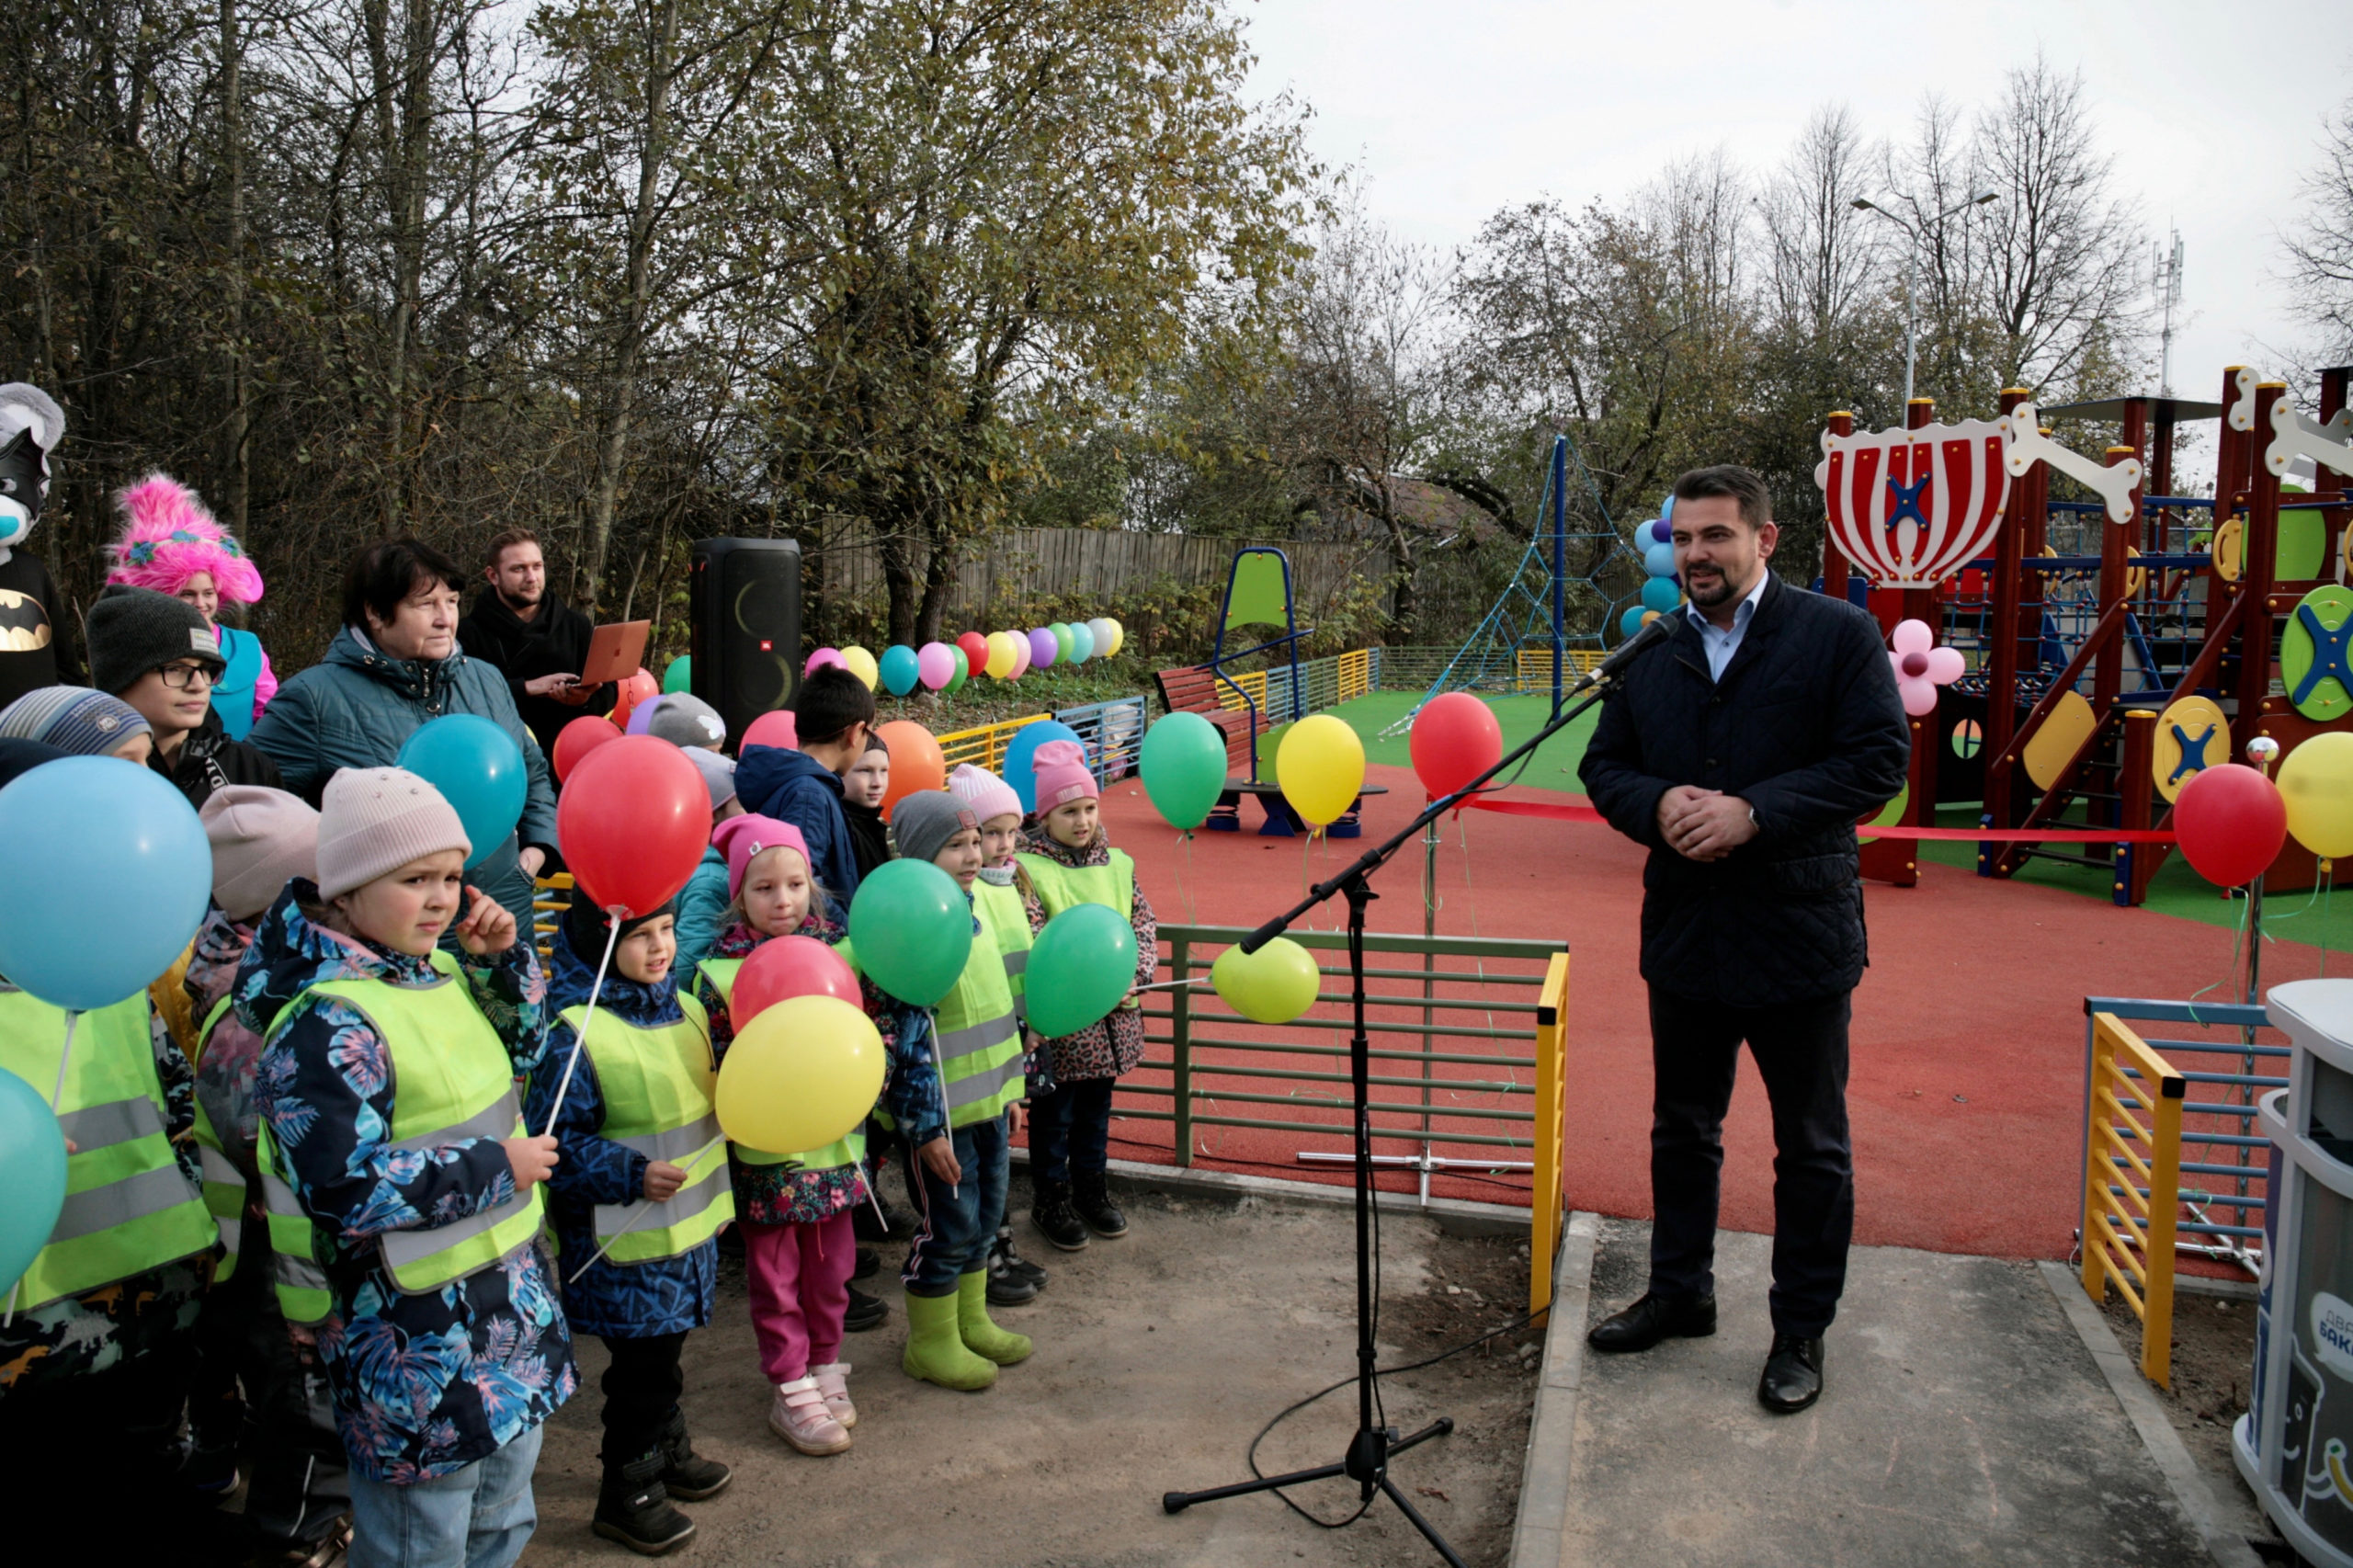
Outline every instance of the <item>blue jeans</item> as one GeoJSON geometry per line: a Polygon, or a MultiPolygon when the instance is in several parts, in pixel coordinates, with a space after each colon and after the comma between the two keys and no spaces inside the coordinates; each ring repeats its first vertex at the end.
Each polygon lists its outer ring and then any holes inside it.
{"type": "Polygon", "coordinates": [[[441,1478],[408,1485],[395,1485],[362,1477],[355,1471],[350,1477],[354,1537],[348,1558],[350,1568],[508,1568],[518,1558],[535,1529],[536,1517],[531,1483],[544,1428],[535,1426],[494,1453],[441,1478]]]}
{"type": "Polygon", "coordinates": [[[988,1249],[1003,1221],[1010,1165],[1010,1136],[1003,1113],[991,1119],[953,1130],[950,1142],[961,1173],[958,1184],[943,1183],[924,1167],[913,1147],[905,1150],[907,1187],[918,1209],[918,1225],[903,1274],[903,1283],[910,1294],[933,1298],[955,1293],[961,1275],[985,1269],[988,1249]]]}
{"type": "Polygon", "coordinates": [[[1063,1184],[1077,1176],[1100,1176],[1107,1171],[1108,1131],[1116,1078],[1099,1078],[1063,1083],[1049,1093],[1033,1096],[1029,1130],[1033,1177],[1042,1182],[1063,1184]]]}

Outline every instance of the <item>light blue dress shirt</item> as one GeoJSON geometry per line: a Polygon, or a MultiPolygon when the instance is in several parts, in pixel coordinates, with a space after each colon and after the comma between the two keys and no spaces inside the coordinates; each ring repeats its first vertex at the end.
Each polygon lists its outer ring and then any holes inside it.
{"type": "Polygon", "coordinates": [[[1711,681],[1718,681],[1738,650],[1769,578],[1769,572],[1760,572],[1757,581],[1734,611],[1730,630],[1720,630],[1696,604],[1685,604],[1686,614],[1699,629],[1709,664],[1711,681]]]}

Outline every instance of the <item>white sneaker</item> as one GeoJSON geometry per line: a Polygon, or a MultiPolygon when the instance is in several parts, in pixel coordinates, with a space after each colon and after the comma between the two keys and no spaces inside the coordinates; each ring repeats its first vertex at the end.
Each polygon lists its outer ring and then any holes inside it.
{"type": "Polygon", "coordinates": [[[845,1361],[813,1367],[810,1369],[827,1408],[840,1426],[846,1429],[856,1426],[858,1418],[857,1411],[847,1392],[847,1376],[853,1369],[850,1363],[845,1361]]]}
{"type": "Polygon", "coordinates": [[[801,1453],[813,1456],[825,1456],[847,1450],[853,1439],[831,1413],[813,1376],[778,1385],[768,1419],[769,1427],[801,1453]]]}

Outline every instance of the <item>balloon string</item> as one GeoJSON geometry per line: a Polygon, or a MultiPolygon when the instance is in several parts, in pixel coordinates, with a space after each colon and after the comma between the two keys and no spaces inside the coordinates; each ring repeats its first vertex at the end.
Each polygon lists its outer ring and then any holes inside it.
{"type": "MultiPolygon", "coordinates": [[[[647,1197],[637,1205],[627,1221],[567,1279],[566,1284],[576,1283],[583,1275],[608,1253],[611,1245],[635,1227],[654,1207],[654,1200],[647,1197]]],[[[693,1173],[714,1151],[723,1150],[726,1139],[723,1133],[690,1156],[684,1168],[688,1173],[688,1178],[681,1186],[680,1192],[700,1178],[693,1173]]]]}
{"type": "MultiPolygon", "coordinates": [[[[50,1099],[50,1107],[54,1117],[56,1106],[61,1099],[67,1074],[74,1038],[80,1013],[79,1009],[66,1009],[65,1014],[65,1029],[56,1083],[50,1099]]],[[[11,1284],[4,1311],[0,1311],[0,1327],[11,1325],[21,1284],[21,1280],[11,1284]]]]}
{"type": "Polygon", "coordinates": [[[2234,930],[2230,968],[2226,974],[2192,994],[2185,1005],[2189,1012],[2192,1022],[2201,1028],[2208,1027],[2196,1016],[2195,1005],[2198,999],[2228,981],[2235,982],[2240,971],[2240,958],[2247,928],[2248,915],[2252,907],[2252,898],[2244,898],[2242,902],[2241,917],[2234,930]]]}
{"type": "Polygon", "coordinates": [[[606,972],[617,945],[623,906],[614,905],[608,908],[609,928],[608,945],[597,969],[579,1028],[570,1049],[557,1096],[541,1136],[551,1135],[561,1113],[588,1028],[592,1023],[606,972]]]}
{"type": "Polygon", "coordinates": [[[1182,830],[1183,850],[1179,881],[1188,915],[1188,924],[1199,925],[1198,915],[1191,889],[1194,829],[1182,830]]]}

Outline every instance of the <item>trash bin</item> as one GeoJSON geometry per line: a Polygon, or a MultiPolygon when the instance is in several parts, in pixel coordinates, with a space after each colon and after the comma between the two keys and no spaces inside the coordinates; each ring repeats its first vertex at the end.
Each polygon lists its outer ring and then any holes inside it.
{"type": "Polygon", "coordinates": [[[2272,1143],[2250,1410],[2234,1427],[2234,1453],[2239,1469],[2279,1528],[2298,1551],[2314,1563],[2353,1568],[2353,981],[2312,980],[2277,985],[2267,995],[2269,1018],[2290,1038],[2290,1086],[2261,1097],[2256,1120],[2272,1143]]]}

